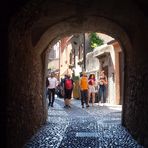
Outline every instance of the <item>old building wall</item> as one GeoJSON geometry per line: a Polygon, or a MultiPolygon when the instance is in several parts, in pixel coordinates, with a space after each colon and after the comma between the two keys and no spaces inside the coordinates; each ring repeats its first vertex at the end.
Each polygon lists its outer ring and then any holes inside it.
{"type": "Polygon", "coordinates": [[[143,13],[138,7],[134,5],[135,3],[129,0],[129,1],[120,2],[116,0],[114,2],[105,0],[100,2],[98,6],[98,1],[83,1],[81,0],[77,3],[71,0],[55,1],[48,1],[32,0],[21,9],[17,9],[10,21],[8,34],[9,38],[9,71],[8,76],[9,80],[8,87],[9,87],[8,91],[7,108],[8,112],[7,135],[9,135],[7,144],[10,148],[13,144],[15,148],[19,148],[36,132],[39,127],[45,123],[47,116],[47,111],[46,104],[44,100],[44,91],[43,89],[45,84],[44,63],[43,53],[46,49],[48,45],[58,38],[75,33],[86,32],[101,32],[112,36],[121,44],[125,57],[125,66],[123,70],[125,75],[124,88],[123,114],[122,118],[123,124],[137,140],[143,144],[146,144],[147,139],[148,119],[147,112],[148,114],[147,87],[148,73],[146,41],[148,37],[147,20],[143,13]]]}
{"type": "Polygon", "coordinates": [[[7,126],[8,124],[7,130],[8,138],[7,136],[10,145],[14,144],[16,147],[20,147],[20,143],[24,143],[24,139],[27,139],[31,137],[34,132],[36,132],[39,127],[44,123],[45,123],[47,115],[47,108],[46,103],[44,98],[44,94],[43,85],[42,86],[44,75],[43,76],[42,60],[42,56],[37,55],[35,52],[32,52],[31,47],[28,40],[24,37],[26,37],[25,33],[23,34],[24,29],[20,31],[16,29],[16,30],[11,32],[13,35],[10,36],[10,41],[13,37],[13,43],[16,43],[14,44],[9,44],[11,49],[9,53],[9,70],[10,70],[8,74],[9,78],[9,82],[8,93],[9,94],[7,110],[8,112],[8,117],[7,122],[8,120],[7,126]],[[20,136],[22,138],[17,138],[20,136]],[[16,141],[13,140],[16,139],[16,141]],[[21,31],[21,36],[20,34],[21,31]]]}
{"type": "Polygon", "coordinates": [[[115,53],[115,68],[116,70],[114,74],[115,84],[115,89],[116,87],[115,94],[115,103],[118,104],[122,104],[121,101],[122,98],[121,97],[123,86],[122,85],[122,81],[125,81],[121,78],[123,77],[122,74],[121,70],[124,66],[122,62],[121,61],[123,58],[123,56],[121,56],[121,52],[123,54],[122,50],[118,42],[115,42],[111,45],[113,45],[115,53]]]}
{"type": "Polygon", "coordinates": [[[94,56],[93,50],[92,52],[87,53],[86,58],[86,71],[88,74],[95,73],[99,71],[100,65],[98,58],[94,56]]]}

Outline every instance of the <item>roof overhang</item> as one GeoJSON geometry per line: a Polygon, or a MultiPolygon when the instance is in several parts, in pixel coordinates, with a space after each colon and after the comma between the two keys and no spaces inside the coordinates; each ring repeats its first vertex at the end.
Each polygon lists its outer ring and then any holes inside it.
{"type": "Polygon", "coordinates": [[[94,50],[93,53],[93,57],[101,58],[109,55],[110,53],[111,48],[112,50],[112,46],[110,45],[108,45],[104,47],[103,48],[94,50]]]}

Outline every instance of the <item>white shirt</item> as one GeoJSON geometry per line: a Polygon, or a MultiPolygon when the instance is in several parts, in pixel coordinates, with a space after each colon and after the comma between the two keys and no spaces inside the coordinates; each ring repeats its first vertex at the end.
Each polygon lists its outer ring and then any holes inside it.
{"type": "Polygon", "coordinates": [[[56,88],[58,82],[56,78],[54,77],[50,78],[52,77],[48,78],[49,84],[48,88],[51,89],[56,88]]]}

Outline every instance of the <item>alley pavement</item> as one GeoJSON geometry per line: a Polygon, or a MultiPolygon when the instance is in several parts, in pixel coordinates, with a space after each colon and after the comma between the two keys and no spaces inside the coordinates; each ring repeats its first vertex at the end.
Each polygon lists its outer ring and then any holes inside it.
{"type": "Polygon", "coordinates": [[[96,104],[92,108],[91,103],[89,108],[81,108],[80,100],[72,99],[71,108],[64,108],[63,98],[56,98],[55,100],[54,107],[49,107],[48,112],[48,117],[47,122],[31,139],[23,148],[144,148],[137,143],[123,126],[121,126],[121,121],[122,107],[118,105],[114,106],[106,104],[103,106],[96,104]]]}

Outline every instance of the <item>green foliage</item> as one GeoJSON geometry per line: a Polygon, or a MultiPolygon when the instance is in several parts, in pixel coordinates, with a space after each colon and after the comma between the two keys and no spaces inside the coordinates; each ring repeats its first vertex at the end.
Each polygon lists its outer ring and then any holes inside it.
{"type": "Polygon", "coordinates": [[[92,49],[93,47],[93,49],[104,44],[104,40],[102,39],[98,36],[97,35],[96,33],[91,33],[90,36],[90,45],[92,49]]]}
{"type": "Polygon", "coordinates": [[[73,79],[74,81],[79,80],[79,76],[73,76],[73,79]]]}

